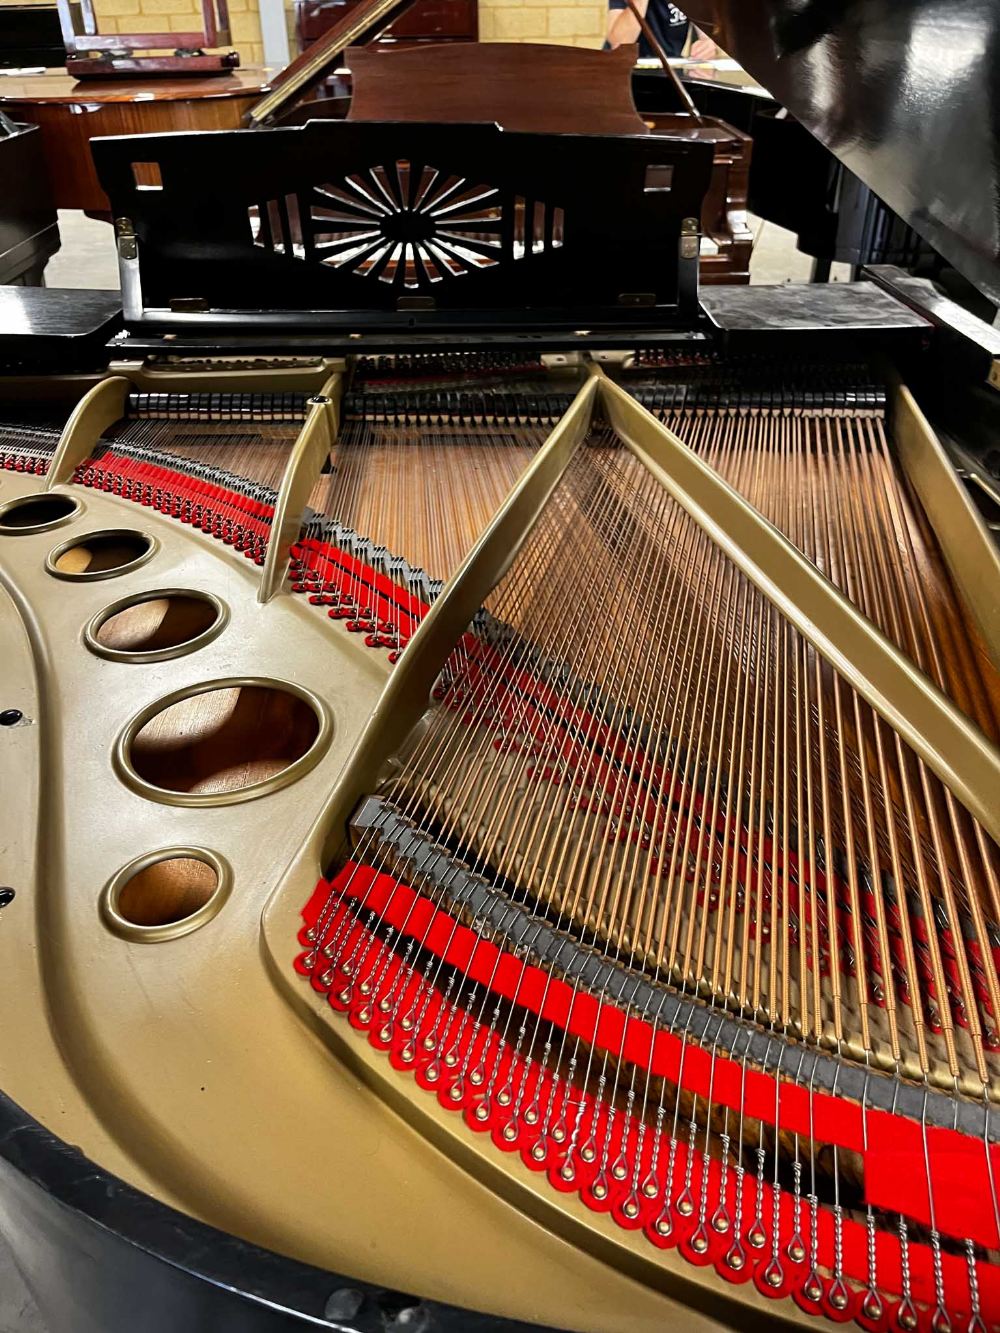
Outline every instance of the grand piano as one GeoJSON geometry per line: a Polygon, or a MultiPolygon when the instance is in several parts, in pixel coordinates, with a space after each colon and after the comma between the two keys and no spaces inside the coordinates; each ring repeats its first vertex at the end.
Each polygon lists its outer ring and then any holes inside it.
{"type": "MultiPolygon", "coordinates": [[[[995,536],[1000,338],[927,284],[886,267],[833,287],[699,286],[700,222],[714,151],[692,136],[636,133],[631,125],[537,130],[483,120],[362,117],[268,128],[104,139],[92,148],[114,216],[122,298],[9,289],[0,309],[0,636],[6,661],[0,711],[0,1000],[0,1225],[50,1326],[87,1333],[190,1328],[386,1330],[756,1328],[848,1322],[875,1330],[986,1329],[1000,1322],[1000,945],[1000,557],[995,536]]],[[[1000,286],[991,107],[946,98],[924,37],[940,8],[928,0],[891,19],[880,4],[760,6],[759,71],[825,136],[837,105],[851,165],[989,294],[1000,286]],[[856,70],[885,66],[887,48],[917,91],[867,122],[856,70]],[[920,131],[948,168],[907,174],[899,152],[920,131]]],[[[746,5],[716,4],[721,36],[754,69],[746,5]]],[[[994,15],[954,3],[984,50],[998,41],[994,15]]]]}

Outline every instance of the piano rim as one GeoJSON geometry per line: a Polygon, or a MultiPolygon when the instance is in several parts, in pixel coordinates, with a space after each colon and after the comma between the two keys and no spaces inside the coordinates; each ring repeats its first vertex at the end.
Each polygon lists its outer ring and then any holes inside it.
{"type": "Polygon", "coordinates": [[[419,1308],[425,1320],[420,1326],[428,1333],[525,1333],[529,1325],[507,1317],[488,1315],[379,1286],[302,1262],[249,1242],[199,1220],[128,1184],[58,1137],[0,1090],[0,1175],[4,1234],[20,1265],[27,1254],[46,1284],[86,1313],[106,1320],[108,1299],[114,1300],[116,1322],[86,1325],[110,1333],[134,1328],[134,1310],[142,1309],[147,1333],[169,1333],[186,1314],[240,1316],[245,1333],[266,1333],[291,1326],[336,1327],[348,1333],[369,1333],[372,1308],[394,1318],[401,1310],[419,1308]],[[171,1303],[154,1316],[149,1295],[167,1282],[171,1303]],[[343,1298],[345,1313],[324,1313],[338,1294],[343,1298]],[[110,1299],[108,1279],[113,1274],[115,1292],[110,1299]]]}

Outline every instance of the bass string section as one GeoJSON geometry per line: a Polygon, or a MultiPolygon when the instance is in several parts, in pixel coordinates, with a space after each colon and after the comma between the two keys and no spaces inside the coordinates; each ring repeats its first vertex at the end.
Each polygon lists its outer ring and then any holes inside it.
{"type": "MultiPolygon", "coordinates": [[[[343,399],[343,422],[327,464],[313,488],[301,536],[290,552],[291,587],[374,648],[386,648],[393,662],[446,579],[455,571],[573,396],[537,380],[513,381],[488,357],[478,372],[480,387],[475,393],[440,387],[439,381],[456,372],[450,361],[428,358],[399,368],[418,376],[410,382],[360,376],[360,388],[343,399]]],[[[128,417],[111,429],[75,475],[75,481],[131,499],[198,528],[264,564],[278,489],[308,406],[304,395],[177,394],[131,394],[128,417]]]]}
{"type": "Polygon", "coordinates": [[[40,422],[36,424],[0,422],[0,470],[44,476],[47,471],[60,436],[60,427],[51,423],[40,422]]]}
{"type": "MultiPolygon", "coordinates": [[[[664,1248],[817,1313],[875,1328],[981,1328],[999,1316],[997,1180],[999,849],[896,729],[867,704],[608,430],[596,428],[577,452],[543,513],[446,664],[424,718],[353,817],[345,860],[307,904],[298,969],[368,1041],[497,1147],[643,1240],[648,1256],[664,1248]]],[[[896,466],[880,412],[669,409],[668,424],[783,531],[994,740],[998,681],[967,624],[925,521],[896,466]]]]}
{"type": "Polygon", "coordinates": [[[74,470],[74,483],[104,491],[162,513],[224,542],[261,566],[264,562],[277,492],[308,407],[302,394],[246,394],[130,393],[125,416],[106,432],[89,457],[74,470]]]}

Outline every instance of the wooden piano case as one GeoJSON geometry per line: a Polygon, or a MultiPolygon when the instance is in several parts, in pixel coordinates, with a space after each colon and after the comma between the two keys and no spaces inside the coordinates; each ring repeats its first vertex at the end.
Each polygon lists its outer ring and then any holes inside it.
{"type": "Polygon", "coordinates": [[[701,212],[702,235],[710,243],[702,248],[699,279],[703,285],[749,282],[753,235],[748,226],[747,205],[753,139],[726,122],[712,117],[703,117],[697,125],[685,113],[659,113],[645,116],[646,120],[657,133],[686,136],[711,144],[713,152],[712,174],[701,212]]]}
{"type": "MultiPolygon", "coordinates": [[[[478,37],[478,10],[476,0],[419,0],[386,29],[376,41],[386,40],[402,44],[433,41],[475,41],[478,37]]],[[[336,24],[358,7],[359,0],[296,0],[296,33],[299,52],[304,51],[336,24]]]]}

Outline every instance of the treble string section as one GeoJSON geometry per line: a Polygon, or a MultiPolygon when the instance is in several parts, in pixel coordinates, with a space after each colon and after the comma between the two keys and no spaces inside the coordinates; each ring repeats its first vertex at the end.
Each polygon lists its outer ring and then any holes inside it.
{"type": "Polygon", "coordinates": [[[270,535],[277,483],[283,473],[297,430],[297,422],[242,419],[240,431],[230,422],[205,420],[200,416],[146,416],[121,418],[96,445],[91,455],[76,468],[74,482],[110,493],[164,514],[223,542],[262,567],[270,535]]]}
{"type": "Polygon", "coordinates": [[[509,1126],[508,1127],[509,1129],[509,1126]]]}
{"type": "MultiPolygon", "coordinates": [[[[640,706],[649,686],[651,672],[655,670],[642,630],[643,604],[657,586],[656,564],[663,561],[663,553],[647,543],[638,547],[643,554],[642,563],[626,587],[634,606],[624,599],[614,626],[619,641],[602,649],[600,667],[613,678],[632,676],[636,681],[640,706]],[[614,664],[616,651],[625,671],[617,671],[614,664]]],[[[538,811],[533,824],[521,835],[515,827],[510,834],[510,844],[524,848],[522,855],[532,858],[520,870],[525,883],[540,885],[540,897],[556,902],[556,926],[567,927],[572,923],[554,892],[560,881],[567,850],[573,845],[569,830],[571,804],[564,801],[542,820],[538,811]]],[[[626,751],[631,741],[631,725],[626,722],[628,699],[626,691],[617,691],[614,712],[604,714],[609,734],[621,740],[626,750],[614,765],[605,765],[604,789],[594,805],[626,803],[625,786],[634,775],[634,762],[626,751]]],[[[510,1074],[496,1096],[500,1106],[513,1106],[502,1132],[510,1140],[516,1139],[519,1127],[518,1117],[526,1086],[525,1081],[532,1066],[533,1046],[529,1048],[515,1093],[510,1074]]],[[[566,773],[562,789],[586,786],[587,767],[601,762],[592,744],[566,773]]],[[[477,1113],[482,1115],[496,1086],[498,1066],[496,1059],[486,1081],[486,1096],[477,1113]]],[[[513,1063],[518,1063],[527,1028],[522,1023],[513,1050],[513,1063]]],[[[500,1042],[507,1043],[514,1010],[509,1011],[500,1042]]],[[[519,1000],[519,988],[511,998],[514,1005],[519,1000]]],[[[592,948],[598,943],[596,931],[590,943],[592,948]]],[[[659,615],[666,609],[661,603],[659,615]]]]}
{"type": "MultiPolygon", "coordinates": [[[[548,608],[539,606],[544,618],[553,613],[555,608],[548,608]]],[[[446,740],[442,747],[442,753],[449,754],[449,742],[446,740]]],[[[527,707],[527,701],[525,697],[520,702],[520,707],[522,711],[527,707]]],[[[572,607],[574,603],[564,603],[562,607],[564,614],[567,608],[572,607]]],[[[501,670],[495,678],[498,682],[503,680],[503,671],[501,670]]],[[[450,715],[446,712],[441,715],[448,719],[450,715]]],[[[517,640],[511,640],[511,649],[517,640]]],[[[501,662],[500,667],[504,668],[506,664],[501,662]]],[[[510,704],[509,699],[507,705],[509,711],[510,704]]],[[[452,729],[454,729],[454,720],[452,720],[452,729]]],[[[465,719],[467,724],[470,719],[465,719]]],[[[452,748],[451,754],[455,753],[452,748]]],[[[510,649],[507,651],[509,657],[510,649]]],[[[453,685],[453,694],[455,688],[453,685]]],[[[451,763],[454,764],[454,758],[451,763]]]]}
{"type": "MultiPolygon", "coordinates": [[[[447,784],[462,762],[468,736],[474,725],[487,717],[499,694],[503,705],[500,746],[505,749],[510,741],[503,731],[525,725],[532,704],[529,692],[511,693],[508,675],[518,665],[519,641],[513,634],[508,640],[485,693],[478,688],[480,702],[476,716],[457,711],[457,707],[467,708],[468,701],[477,694],[477,682],[467,682],[460,672],[452,671],[450,684],[438,714],[439,729],[429,733],[408,767],[412,772],[421,772],[423,783],[447,784]]],[[[535,595],[534,606],[540,624],[558,625],[575,620],[577,636],[586,626],[586,615],[581,603],[558,598],[558,588],[549,582],[541,597],[535,595]]],[[[404,793],[411,778],[405,773],[395,784],[404,793]]],[[[485,870],[488,847],[484,851],[473,869],[485,870]]],[[[564,527],[560,534],[564,558],[569,554],[564,527]]],[[[531,571],[526,563],[513,576],[519,580],[531,571]]],[[[478,677],[482,672],[482,662],[474,660],[474,669],[478,677]]],[[[507,785],[508,796],[518,788],[516,782],[507,785]]],[[[541,542],[551,542],[551,533],[543,532],[541,542]]],[[[479,812],[473,810],[469,822],[475,824],[479,812]]],[[[483,797],[488,805],[491,796],[487,791],[483,797]]]]}
{"type": "MultiPolygon", "coordinates": [[[[462,715],[452,711],[444,713],[453,735],[442,735],[429,727],[406,769],[429,773],[438,780],[448,781],[451,771],[460,760],[461,744],[467,727],[486,724],[505,703],[504,696],[505,673],[516,660],[517,644],[511,640],[499,662],[497,671],[485,690],[468,691],[464,688],[470,668],[470,655],[464,640],[453,654],[441,677],[448,684],[438,687],[442,696],[462,710],[462,715]]],[[[407,783],[405,772],[390,785],[403,793],[399,807],[401,817],[413,828],[424,833],[432,831],[431,816],[424,807],[420,787],[407,783]]],[[[383,847],[372,857],[370,833],[366,835],[353,855],[360,860],[364,856],[376,869],[386,865],[387,852],[383,847]]],[[[365,924],[369,932],[377,931],[383,922],[371,911],[365,924]]],[[[404,1015],[401,1025],[407,1032],[415,1025],[412,1015],[404,1015]]],[[[383,1010],[392,1014],[387,1028],[390,1033],[397,1014],[391,1005],[383,1010]]],[[[346,959],[346,969],[349,975],[356,971],[353,956],[346,959]]],[[[416,941],[412,939],[407,944],[406,964],[412,955],[416,941]]],[[[418,861],[413,872],[418,875],[423,867],[418,861]]],[[[387,945],[381,945],[375,959],[379,958],[387,945]]],[[[404,932],[409,920],[409,913],[400,930],[404,932]]]]}
{"type": "MultiPolygon", "coordinates": [[[[991,839],[918,757],[618,440],[595,431],[578,452],[535,526],[444,668],[425,716],[352,822],[353,844],[312,930],[314,982],[389,1059],[552,1184],[661,1246],[835,1319],[896,1317],[980,1310],[989,1223],[956,1219],[929,1136],[971,1125],[969,1099],[996,1100],[996,867],[991,839]],[[868,1154],[884,1151],[887,1116],[896,1120],[914,1174],[923,1174],[929,1215],[906,1178],[867,1189],[868,1154]]],[[[987,730],[996,693],[980,656],[962,657],[962,631],[927,571],[942,575],[913,499],[899,481],[880,418],[809,412],[695,411],[671,416],[688,445],[744,495],[987,730]]]]}
{"type": "Polygon", "coordinates": [[[58,426],[32,425],[25,423],[12,423],[0,420],[0,470],[42,475],[47,472],[61,433],[58,426]]]}
{"type": "MultiPolygon", "coordinates": [[[[649,815],[641,802],[622,801],[622,787],[627,777],[641,779],[640,767],[643,762],[636,757],[632,762],[638,766],[630,774],[624,765],[618,769],[613,787],[595,793],[592,805],[595,812],[610,812],[612,822],[616,821],[616,813],[620,808],[623,816],[619,836],[626,847],[632,846],[621,865],[616,885],[612,881],[613,872],[609,866],[602,879],[598,874],[590,896],[582,910],[580,902],[583,886],[580,880],[580,870],[592,860],[599,820],[592,820],[588,837],[574,842],[562,836],[561,864],[556,875],[564,874],[568,889],[559,907],[571,917],[592,918],[596,926],[592,943],[596,945],[599,932],[605,935],[604,957],[617,961],[622,945],[619,937],[614,950],[610,949],[614,930],[601,931],[602,918],[608,913],[608,900],[620,897],[623,882],[628,873],[628,860],[637,854],[642,840],[630,837],[629,817],[633,822],[633,832],[636,818],[649,815]],[[566,859],[571,847],[569,874],[565,874],[566,859]],[[572,889],[574,878],[577,882],[576,890],[572,889]]],[[[655,674],[665,661],[683,661],[683,655],[676,657],[669,651],[662,661],[657,650],[663,644],[641,643],[647,670],[638,677],[641,693],[633,700],[639,705],[630,726],[637,740],[642,731],[642,706],[654,688],[655,674]]],[[[664,596],[656,597],[662,587],[662,570],[660,586],[653,579],[644,591],[662,612],[674,602],[673,589],[668,589],[664,596]]],[[[580,1043],[578,1038],[568,1064],[575,1070],[580,1058],[580,1043]]],[[[583,1119],[578,1114],[573,1127],[575,1139],[579,1140],[583,1119]]],[[[585,1158],[592,1155],[593,1146],[588,1139],[584,1154],[585,1158]]],[[[603,992],[598,998],[598,1024],[600,1009],[607,997],[603,992]]],[[[655,736],[659,729],[655,721],[648,731],[655,736]]],[[[654,627],[654,635],[661,630],[662,616],[654,627]]],[[[598,1182],[598,1198],[604,1191],[604,1182],[598,1182]]],[[[607,1054],[601,1076],[606,1079],[607,1054]]],[[[598,1078],[599,1087],[597,1113],[599,1109],[601,1084],[598,1078]]],[[[572,1153],[567,1153],[567,1162],[572,1163],[572,1153]]],[[[683,623],[683,617],[678,617],[675,624],[683,623]]],[[[628,694],[624,691],[621,698],[628,700],[628,694]]],[[[609,921],[615,922],[613,910],[609,921]]],[[[688,620],[689,631],[694,623],[688,620]]],[[[626,733],[626,743],[632,738],[626,733]]],[[[667,697],[664,691],[661,702],[667,697]]]]}
{"type": "MultiPolygon", "coordinates": [[[[675,768],[675,782],[679,768],[681,788],[677,805],[684,810],[689,804],[694,785],[700,780],[704,797],[712,794],[712,805],[717,798],[718,782],[711,790],[699,775],[713,772],[712,750],[719,731],[719,700],[726,695],[733,662],[727,661],[721,693],[706,666],[715,654],[702,652],[700,661],[694,661],[681,694],[684,700],[679,727],[676,711],[667,734],[696,735],[695,750],[688,749],[687,762],[675,768]],[[702,751],[706,736],[706,722],[709,745],[707,756],[703,758],[702,751]],[[708,701],[713,700],[709,716],[708,701]],[[700,674],[700,684],[693,683],[700,674]],[[691,783],[691,791],[684,790],[691,783]]],[[[668,910],[664,914],[664,928],[673,915],[673,952],[676,957],[680,919],[686,914],[688,919],[686,959],[680,974],[680,992],[683,996],[691,984],[696,992],[690,969],[691,940],[697,915],[693,909],[699,898],[708,889],[707,878],[703,886],[699,881],[706,864],[704,841],[705,830],[712,822],[711,813],[708,818],[689,822],[679,838],[674,837],[671,849],[671,866],[665,877],[670,890],[678,878],[690,880],[690,901],[676,916],[668,910]],[[697,826],[697,837],[692,844],[693,831],[697,826]]],[[[682,1214],[690,1215],[695,1209],[691,1190],[691,1172],[694,1160],[692,1149],[697,1128],[697,1099],[693,1100],[689,1125],[689,1147],[683,1189],[671,1199],[680,1103],[678,1098],[675,1108],[663,1207],[655,1225],[657,1236],[664,1240],[673,1230],[671,1210],[675,1203],[682,1214]]],[[[736,611],[734,575],[730,568],[724,581],[715,585],[714,604],[708,591],[712,585],[712,578],[705,578],[706,599],[701,608],[703,613],[707,612],[707,621],[697,615],[689,623],[696,628],[688,643],[704,644],[706,631],[711,621],[722,625],[724,634],[736,611]],[[720,619],[720,612],[727,604],[729,608],[720,619]]],[[[640,898],[656,898],[647,890],[650,884],[662,892],[663,884],[656,874],[650,875],[654,850],[650,845],[645,876],[631,876],[630,893],[636,884],[645,885],[640,898]]],[[[633,1188],[622,1210],[626,1219],[638,1212],[637,1184],[639,1162],[638,1155],[633,1170],[633,1188]]],[[[606,1130],[598,1195],[604,1194],[607,1188],[604,1170],[606,1166],[611,1133],[606,1130]]],[[[616,954],[625,942],[625,926],[630,914],[626,911],[614,914],[620,923],[616,949],[616,954]]],[[[700,1226],[689,1241],[694,1251],[707,1249],[704,1227],[700,1226]]],[[[623,1146],[612,1174],[621,1180],[626,1175],[627,1167],[623,1146]]],[[[658,1183],[654,1172],[646,1192],[649,1197],[658,1197],[658,1183]]],[[[663,960],[662,940],[656,966],[656,976],[659,981],[663,960]]],[[[705,552],[703,543],[692,552],[696,561],[703,559],[705,552]]],[[[656,1120],[662,1125],[664,1109],[661,1097],[656,1120]]],[[[701,1202],[702,1215],[707,1208],[707,1195],[703,1187],[701,1202]]],[[[725,1220],[725,1207],[716,1210],[716,1220],[725,1220]]],[[[703,935],[708,913],[702,912],[700,916],[703,935]]],[[[657,1021],[654,1017],[651,1047],[654,1041],[657,1021]]],[[[631,1102],[635,1073],[633,1068],[633,1084],[626,1102],[631,1102]]],[[[668,743],[667,753],[680,749],[668,743]]],[[[619,1068],[624,1049],[623,1045],[619,1051],[619,1068]]],[[[606,1070],[608,1055],[606,1051],[603,1062],[606,1070]]],[[[608,1117],[609,1125],[614,1119],[613,1111],[608,1117]]],[[[640,921],[645,907],[641,900],[640,921]]],[[[648,1103],[648,1089],[642,1101],[648,1103]]],[[[622,1145],[628,1140],[623,1131],[622,1145]]],[[[612,1092],[612,1108],[616,1087],[612,1092]]],[[[707,641],[713,636],[708,632],[707,641]]]]}
{"type": "MultiPolygon", "coordinates": [[[[494,835],[512,813],[528,811],[522,799],[528,775],[524,766],[533,758],[536,766],[559,763],[560,734],[565,745],[565,720],[558,705],[550,702],[547,719],[528,689],[508,697],[506,713],[494,721],[493,746],[505,755],[522,754],[521,772],[505,770],[507,780],[503,788],[484,785],[478,794],[478,809],[466,823],[471,829],[485,819],[477,851],[470,841],[467,860],[473,873],[491,875],[494,892],[500,885],[498,873],[490,868],[495,858],[494,835]]],[[[495,1044],[494,1028],[499,1012],[493,1015],[483,1052],[474,1070],[469,1070],[470,1057],[485,1019],[484,1009],[493,988],[498,957],[492,974],[484,981],[482,1006],[476,1011],[476,988],[472,987],[466,1007],[472,1021],[472,1036],[466,1044],[466,1056],[449,1091],[453,1101],[461,1097],[466,1074],[476,1087],[488,1081],[486,1049],[495,1044]]],[[[559,599],[554,604],[548,594],[550,589],[559,594],[551,580],[541,585],[547,592],[533,607],[539,636],[543,627],[553,626],[556,641],[586,634],[590,621],[586,604],[559,599]]],[[[446,1005],[451,1000],[450,1021],[469,978],[458,974],[459,987],[452,998],[451,992],[456,975],[453,971],[445,986],[446,1005]]],[[[571,548],[564,529],[561,539],[560,559],[568,558],[571,548]]],[[[512,907],[527,903],[525,889],[511,895],[512,907]]],[[[522,938],[522,947],[529,950],[535,940],[530,932],[522,938]]],[[[458,1056],[460,1043],[457,1033],[455,1042],[448,1038],[454,1057],[458,1056]]],[[[477,939],[482,938],[482,923],[476,923],[477,939]]],[[[441,965],[428,980],[436,981],[441,965]]],[[[581,573],[585,580],[589,572],[583,564],[581,573]]],[[[476,1112],[481,1121],[487,1118],[480,1109],[476,1112]]]]}
{"type": "MultiPolygon", "coordinates": [[[[654,658],[657,655],[653,655],[654,658]]],[[[664,605],[666,604],[668,603],[664,603],[664,605]]]]}
{"type": "MultiPolygon", "coordinates": [[[[847,924],[843,965],[833,971],[855,976],[858,990],[844,1019],[848,1029],[858,1028],[864,1050],[883,1040],[895,1065],[908,1045],[922,1077],[937,1058],[955,1078],[959,1067],[984,1082],[997,1076],[988,1048],[996,1049],[997,975],[992,960],[998,916],[996,847],[892,729],[838,679],[813,667],[814,700],[826,723],[818,738],[826,764],[805,775],[817,781],[824,808],[821,823],[825,844],[843,849],[847,902],[829,905],[847,924]],[[862,993],[869,974],[873,993],[862,993]]],[[[778,512],[776,475],[746,493],[895,642],[992,737],[996,738],[996,679],[957,616],[947,574],[896,467],[880,417],[798,416],[771,420],[779,441],[774,462],[785,473],[784,489],[807,501],[778,512]]],[[[796,774],[811,766],[808,750],[796,765],[796,774]]]]}

